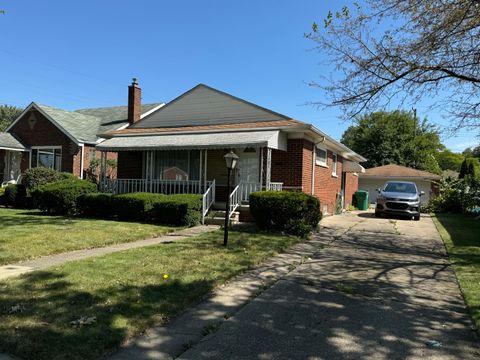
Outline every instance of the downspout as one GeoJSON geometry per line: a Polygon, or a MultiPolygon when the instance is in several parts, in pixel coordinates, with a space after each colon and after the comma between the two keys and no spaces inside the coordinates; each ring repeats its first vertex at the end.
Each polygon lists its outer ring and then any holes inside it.
{"type": "Polygon", "coordinates": [[[83,179],[84,163],[84,143],[80,144],[81,148],[81,152],[80,167],[80,179],[83,179]]]}
{"type": "Polygon", "coordinates": [[[314,143],[313,149],[312,152],[312,165],[311,184],[311,195],[314,195],[315,175],[316,157],[316,152],[315,152],[317,145],[324,142],[325,141],[325,137],[323,137],[321,141],[314,143]]]}

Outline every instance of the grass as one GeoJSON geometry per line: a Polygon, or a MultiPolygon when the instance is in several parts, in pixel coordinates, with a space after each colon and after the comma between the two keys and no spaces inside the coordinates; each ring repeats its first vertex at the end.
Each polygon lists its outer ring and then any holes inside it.
{"type": "Polygon", "coordinates": [[[23,260],[33,259],[42,256],[75,250],[106,246],[112,244],[132,241],[148,237],[160,235],[172,230],[173,228],[148,224],[111,221],[93,219],[71,218],[60,216],[49,216],[35,210],[24,210],[0,208],[0,265],[9,264],[23,260]]]}
{"type": "Polygon", "coordinates": [[[480,221],[469,216],[452,214],[437,214],[433,219],[445,244],[451,261],[466,301],[477,329],[480,329],[480,221]]]}
{"type": "Polygon", "coordinates": [[[108,353],[130,338],[139,335],[147,328],[155,324],[164,324],[173,316],[204,297],[215,287],[238,273],[248,269],[300,240],[294,237],[235,231],[231,231],[227,250],[223,245],[223,232],[216,231],[195,237],[159,245],[125,251],[104,256],[65,264],[47,271],[28,273],[19,278],[0,281],[0,352],[9,352],[26,359],[93,359],[108,353]],[[70,322],[83,318],[96,319],[92,324],[81,327],[72,326],[70,322]],[[168,279],[164,280],[164,274],[169,274],[168,279]]]}

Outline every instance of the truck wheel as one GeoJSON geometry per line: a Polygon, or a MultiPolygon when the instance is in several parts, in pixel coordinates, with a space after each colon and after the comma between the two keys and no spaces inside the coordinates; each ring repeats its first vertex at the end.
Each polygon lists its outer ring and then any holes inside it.
{"type": "Polygon", "coordinates": [[[378,212],[376,210],[374,216],[375,214],[375,217],[379,218],[377,217],[381,217],[381,214],[378,212]]]}
{"type": "Polygon", "coordinates": [[[415,221],[419,221],[420,219],[420,215],[415,215],[414,218],[415,221]]]}

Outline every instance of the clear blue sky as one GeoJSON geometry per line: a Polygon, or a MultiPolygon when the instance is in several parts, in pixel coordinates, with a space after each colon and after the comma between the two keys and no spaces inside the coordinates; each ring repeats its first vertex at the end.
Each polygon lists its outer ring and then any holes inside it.
{"type": "MultiPolygon", "coordinates": [[[[328,74],[332,68],[319,64],[323,54],[311,50],[315,45],[303,37],[314,21],[320,22],[333,6],[340,7],[343,2],[274,0],[212,1],[99,0],[65,1],[54,0],[40,1],[0,0],[0,8],[6,10],[6,15],[0,15],[0,31],[2,42],[0,49],[0,65],[1,73],[0,102],[24,107],[32,101],[67,109],[127,104],[127,86],[133,77],[137,77],[143,90],[143,103],[168,101],[199,83],[204,83],[297,119],[312,123],[338,139],[350,123],[339,120],[340,111],[334,108],[320,109],[307,104],[325,97],[320,89],[309,87],[307,83],[318,78],[319,74],[328,74]]],[[[462,131],[457,137],[444,138],[445,145],[457,151],[476,143],[474,135],[462,131]]],[[[419,104],[418,114],[440,124],[447,122],[436,114],[422,112],[427,108],[419,104]]]]}

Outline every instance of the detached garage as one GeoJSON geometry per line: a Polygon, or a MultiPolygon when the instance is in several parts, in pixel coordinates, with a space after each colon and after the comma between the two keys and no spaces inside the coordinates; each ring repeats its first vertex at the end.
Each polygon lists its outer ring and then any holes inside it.
{"type": "Polygon", "coordinates": [[[377,191],[375,189],[382,188],[385,182],[394,180],[401,181],[408,181],[415,182],[419,191],[423,191],[426,193],[422,198],[422,203],[426,203],[432,195],[436,194],[435,182],[441,179],[441,176],[428,172],[402,166],[393,164],[368,169],[366,169],[364,173],[359,174],[359,184],[358,188],[361,190],[367,190],[369,193],[369,203],[376,203],[377,191]]]}

